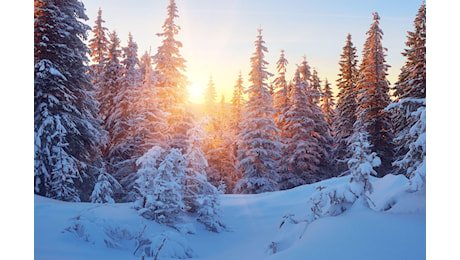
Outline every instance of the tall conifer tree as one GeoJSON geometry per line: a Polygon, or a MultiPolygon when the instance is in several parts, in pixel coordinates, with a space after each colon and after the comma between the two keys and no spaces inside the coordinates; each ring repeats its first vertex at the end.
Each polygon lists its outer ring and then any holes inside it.
{"type": "Polygon", "coordinates": [[[99,8],[97,17],[95,21],[95,24],[92,31],[93,35],[93,38],[89,40],[88,46],[90,49],[90,57],[92,58],[92,62],[94,63],[91,67],[96,74],[96,80],[102,71],[107,58],[108,50],[108,46],[109,42],[106,36],[106,32],[108,29],[102,25],[106,22],[102,18],[102,12],[101,8],[99,8]]]}
{"type": "Polygon", "coordinates": [[[241,121],[241,119],[245,103],[244,95],[245,91],[243,84],[243,80],[242,78],[241,71],[238,76],[238,78],[234,86],[233,97],[232,95],[231,104],[231,128],[233,129],[234,133],[238,132],[239,128],[238,126],[241,121]]]}
{"type": "Polygon", "coordinates": [[[331,128],[332,130],[333,126],[333,122],[335,118],[335,101],[330,84],[326,78],[324,85],[323,91],[322,92],[323,94],[320,100],[321,102],[321,107],[326,117],[326,121],[331,128]]]}
{"type": "Polygon", "coordinates": [[[162,102],[161,107],[167,112],[172,114],[171,116],[182,111],[181,105],[185,104],[186,100],[186,88],[187,80],[183,72],[186,68],[185,64],[185,60],[180,53],[180,48],[182,48],[182,43],[174,38],[179,32],[180,28],[181,27],[175,24],[174,19],[178,17],[178,9],[175,0],[171,0],[167,8],[167,17],[162,27],[163,28],[163,32],[156,35],[163,38],[162,45],[158,47],[157,53],[153,56],[155,68],[159,75],[159,81],[157,85],[160,89],[158,94],[161,98],[162,102]]]}
{"type": "MultiPolygon", "coordinates": [[[[137,52],[137,44],[135,43],[131,34],[129,34],[127,46],[123,48],[123,75],[119,82],[120,84],[114,96],[114,104],[111,108],[106,122],[108,127],[110,138],[108,157],[114,175],[127,192],[133,191],[134,184],[136,176],[136,171],[135,161],[145,152],[141,148],[145,138],[141,133],[143,117],[141,113],[142,103],[140,97],[142,89],[142,80],[141,73],[138,67],[139,63],[137,52]]],[[[126,198],[131,201],[135,198],[126,198]]]]}
{"type": "Polygon", "coordinates": [[[208,182],[206,174],[207,161],[201,149],[201,147],[205,134],[200,124],[197,124],[187,132],[188,136],[188,147],[185,155],[186,165],[186,176],[184,190],[184,202],[190,213],[197,213],[197,220],[203,223],[207,229],[215,232],[219,232],[223,230],[224,226],[220,221],[220,208],[219,210],[220,201],[217,188],[208,182]]]}
{"type": "Polygon", "coordinates": [[[282,129],[283,134],[282,138],[283,146],[283,159],[279,169],[281,178],[280,185],[280,189],[289,189],[301,185],[319,180],[317,175],[321,158],[321,148],[317,138],[318,133],[315,130],[315,122],[311,104],[306,89],[309,87],[307,81],[302,80],[300,74],[300,68],[298,68],[294,77],[290,96],[291,98],[291,107],[283,114],[284,122],[282,129]]]}
{"type": "Polygon", "coordinates": [[[277,67],[278,77],[273,81],[275,94],[274,95],[274,106],[276,110],[275,121],[279,129],[281,130],[283,126],[283,116],[289,108],[289,97],[288,84],[286,78],[286,69],[288,62],[284,54],[284,50],[282,50],[279,60],[277,62],[277,67]]]}
{"type": "Polygon", "coordinates": [[[212,75],[209,80],[208,87],[206,88],[205,97],[205,109],[208,115],[212,115],[215,114],[215,110],[216,108],[215,103],[217,96],[216,90],[212,77],[212,75]]]}
{"type": "Polygon", "coordinates": [[[157,72],[153,70],[152,63],[152,59],[149,52],[145,52],[139,61],[140,65],[139,67],[143,81],[142,90],[139,94],[139,111],[142,115],[142,119],[141,136],[144,136],[144,141],[141,150],[145,152],[155,146],[161,146],[164,148],[169,139],[169,135],[167,133],[168,126],[167,121],[167,115],[164,111],[160,109],[160,101],[158,95],[159,88],[156,86],[158,78],[157,72]]]}
{"type": "Polygon", "coordinates": [[[358,92],[357,102],[358,100],[357,119],[355,124],[355,128],[364,129],[369,135],[369,142],[372,147],[372,151],[377,153],[382,162],[381,166],[376,169],[379,177],[386,175],[392,170],[391,164],[393,160],[393,155],[394,151],[391,121],[388,113],[382,111],[390,104],[389,89],[389,81],[386,79],[388,66],[385,62],[385,56],[382,41],[383,32],[379,26],[379,16],[377,12],[373,13],[374,21],[367,33],[368,37],[365,42],[363,50],[363,58],[360,69],[360,74],[357,86],[358,92]]]}
{"type": "Polygon", "coordinates": [[[120,40],[115,30],[109,34],[110,42],[109,40],[108,61],[104,64],[103,71],[101,72],[97,90],[96,91],[96,97],[99,102],[99,113],[100,117],[103,121],[103,126],[105,130],[109,130],[107,119],[111,113],[111,109],[115,106],[114,102],[114,98],[117,92],[120,87],[123,70],[122,64],[120,62],[121,55],[122,55],[120,47],[120,40]]]}
{"type": "Polygon", "coordinates": [[[277,190],[279,177],[277,170],[281,144],[277,135],[279,131],[273,119],[275,111],[272,105],[273,98],[270,95],[266,81],[271,74],[265,69],[268,63],[264,59],[264,52],[269,52],[264,44],[262,37],[262,29],[258,29],[258,35],[255,44],[256,50],[251,58],[251,62],[250,81],[252,84],[247,91],[249,98],[244,111],[244,116],[240,126],[242,130],[238,136],[237,168],[242,174],[242,178],[238,183],[236,189],[242,193],[259,193],[277,190]]]}
{"type": "MultiPolygon", "coordinates": [[[[320,100],[322,96],[321,83],[317,70],[314,68],[312,73],[311,75],[310,82],[309,86],[312,91],[310,91],[310,97],[314,103],[318,105],[320,104],[320,100]]],[[[304,56],[304,62],[306,62],[306,58],[304,56]]]]}
{"type": "Polygon", "coordinates": [[[67,201],[80,201],[82,184],[88,177],[88,168],[96,158],[100,156],[100,143],[103,137],[100,123],[97,119],[97,103],[93,96],[94,88],[88,73],[90,69],[87,64],[87,57],[89,50],[83,41],[91,28],[79,20],[88,20],[83,4],[76,0],[63,1],[47,0],[34,0],[34,160],[35,192],[41,195],[67,201]]]}
{"type": "Polygon", "coordinates": [[[336,111],[337,115],[334,121],[335,141],[336,146],[335,151],[335,157],[338,161],[337,164],[339,173],[345,171],[347,167],[345,160],[351,156],[351,151],[348,145],[349,139],[353,132],[353,126],[356,121],[357,99],[357,78],[358,74],[356,49],[351,40],[351,35],[348,33],[345,45],[339,61],[340,72],[338,75],[337,84],[338,90],[336,111]]]}
{"type": "Polygon", "coordinates": [[[408,48],[402,53],[406,58],[406,62],[401,71],[398,82],[395,85],[395,102],[390,106],[394,109],[387,109],[393,113],[393,120],[395,131],[396,155],[395,165],[400,173],[404,174],[409,178],[413,176],[418,164],[424,163],[426,152],[424,147],[419,147],[426,142],[421,140],[425,138],[425,123],[424,119],[425,115],[426,97],[426,7],[423,3],[419,9],[416,17],[414,21],[414,32],[408,32],[406,45],[408,48]],[[418,148],[418,156],[413,155],[418,148]]]}
{"type": "Polygon", "coordinates": [[[398,80],[395,84],[395,97],[400,100],[404,98],[426,98],[426,5],[422,4],[419,9],[416,17],[414,21],[414,32],[408,32],[406,44],[408,48],[401,54],[406,57],[406,62],[402,69],[398,80]]]}
{"type": "Polygon", "coordinates": [[[325,120],[326,117],[321,108],[319,103],[321,95],[321,88],[318,74],[315,69],[313,75],[310,71],[310,66],[309,66],[305,56],[299,68],[300,76],[300,81],[302,82],[302,86],[308,97],[308,105],[312,115],[308,117],[313,120],[313,127],[314,133],[311,134],[318,143],[319,150],[317,151],[320,155],[320,161],[318,165],[318,171],[316,171],[315,179],[310,179],[311,182],[320,180],[330,176],[333,172],[332,171],[334,161],[332,155],[332,148],[333,142],[330,125],[325,120]]]}
{"type": "Polygon", "coordinates": [[[192,126],[192,115],[187,111],[185,111],[185,105],[187,101],[187,95],[186,86],[188,82],[183,72],[185,71],[185,59],[180,55],[181,42],[175,39],[180,30],[180,26],[176,25],[174,19],[178,17],[178,9],[175,0],[170,0],[167,10],[167,17],[162,27],[163,32],[156,35],[163,38],[162,44],[158,47],[157,52],[153,57],[155,69],[158,73],[157,93],[160,107],[164,112],[168,113],[168,122],[170,126],[171,144],[173,147],[181,149],[185,152],[186,146],[187,132],[192,126]]]}

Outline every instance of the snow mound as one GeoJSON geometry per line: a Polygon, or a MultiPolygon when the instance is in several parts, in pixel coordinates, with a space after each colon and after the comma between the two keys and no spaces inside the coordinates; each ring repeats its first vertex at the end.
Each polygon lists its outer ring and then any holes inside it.
{"type": "Polygon", "coordinates": [[[349,177],[334,178],[317,183],[302,186],[289,190],[252,195],[221,195],[222,222],[226,223],[228,230],[221,233],[209,232],[204,225],[190,218],[183,224],[184,228],[180,229],[173,228],[142,218],[133,207],[133,203],[115,204],[99,204],[63,202],[35,196],[35,233],[35,259],[140,259],[143,255],[148,259],[183,259],[218,260],[288,259],[425,259],[426,245],[426,221],[425,192],[407,192],[409,181],[403,176],[388,175],[383,178],[370,178],[375,191],[369,196],[374,204],[369,209],[356,203],[340,215],[320,218],[307,225],[302,219],[307,213],[307,202],[312,195],[322,189],[338,189],[349,182],[349,177]]]}

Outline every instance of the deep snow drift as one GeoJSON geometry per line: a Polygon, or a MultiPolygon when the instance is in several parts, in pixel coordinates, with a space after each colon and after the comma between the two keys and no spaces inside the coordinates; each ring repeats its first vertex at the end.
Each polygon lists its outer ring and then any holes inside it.
{"type": "Polygon", "coordinates": [[[223,221],[227,226],[227,231],[220,233],[212,233],[196,222],[185,223],[179,231],[142,218],[132,207],[131,203],[113,204],[67,203],[46,198],[35,195],[34,248],[35,259],[141,259],[142,254],[158,255],[158,259],[190,258],[195,259],[393,259],[426,259],[426,202],[424,193],[406,193],[408,180],[402,176],[388,175],[381,179],[371,178],[374,190],[370,197],[375,204],[371,209],[362,207],[357,204],[339,216],[321,218],[311,223],[306,229],[304,224],[291,225],[280,229],[280,223],[285,215],[291,214],[300,219],[307,213],[306,203],[310,195],[316,192],[318,187],[328,187],[344,185],[350,177],[335,178],[314,184],[301,186],[291,190],[252,195],[221,195],[221,203],[223,221]],[[268,248],[273,241],[278,243],[277,251],[274,255],[268,248]],[[389,210],[383,211],[389,205],[393,205],[389,210]]]}

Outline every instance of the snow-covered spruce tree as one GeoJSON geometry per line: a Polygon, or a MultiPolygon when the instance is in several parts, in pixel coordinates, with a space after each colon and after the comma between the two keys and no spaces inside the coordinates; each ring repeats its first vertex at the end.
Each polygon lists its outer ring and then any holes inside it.
{"type": "Polygon", "coordinates": [[[326,78],[324,85],[323,91],[322,92],[323,94],[320,100],[321,102],[321,106],[322,110],[326,117],[326,121],[332,130],[333,128],[333,123],[336,116],[335,111],[335,101],[330,84],[326,78]]]}
{"type": "MultiPolygon", "coordinates": [[[[309,76],[310,83],[309,86],[312,91],[310,91],[310,98],[312,99],[313,103],[318,105],[320,104],[320,100],[322,96],[321,83],[317,70],[314,68],[312,73],[310,78],[309,76]]],[[[306,62],[306,58],[304,55],[304,62],[306,62]]]]}
{"type": "Polygon", "coordinates": [[[206,137],[203,141],[203,150],[208,163],[207,172],[207,177],[208,181],[212,183],[216,187],[218,187],[221,180],[221,178],[224,173],[220,171],[221,159],[219,156],[218,152],[220,149],[220,145],[222,144],[221,135],[222,128],[224,127],[218,117],[218,114],[216,110],[217,107],[215,102],[217,95],[213,80],[212,81],[212,75],[209,80],[208,86],[205,91],[205,111],[207,116],[206,133],[206,137]]]}
{"type": "Polygon", "coordinates": [[[280,189],[288,189],[308,183],[311,183],[318,180],[316,176],[319,167],[321,156],[320,152],[321,148],[319,142],[314,136],[318,134],[314,130],[315,123],[313,118],[313,114],[307,93],[305,90],[307,87],[307,82],[302,80],[300,76],[300,71],[298,67],[294,77],[290,96],[291,104],[290,108],[282,115],[284,119],[284,124],[282,128],[283,135],[281,140],[283,144],[283,154],[282,158],[283,163],[280,166],[280,189]]]}
{"type": "Polygon", "coordinates": [[[380,18],[378,13],[373,13],[374,21],[367,33],[368,37],[365,42],[363,50],[363,59],[360,68],[360,73],[357,86],[358,92],[357,100],[358,105],[357,114],[357,123],[362,126],[365,126],[364,130],[369,134],[369,141],[372,147],[372,151],[377,153],[382,162],[381,166],[376,169],[379,177],[381,177],[391,172],[392,168],[391,164],[393,160],[394,148],[391,120],[389,114],[383,111],[390,103],[389,90],[389,83],[386,78],[388,66],[385,62],[384,48],[382,46],[382,37],[383,33],[379,26],[379,22],[380,18]]]}
{"type": "Polygon", "coordinates": [[[420,7],[414,22],[414,32],[408,32],[406,45],[409,49],[405,49],[402,55],[406,57],[406,63],[402,68],[398,80],[395,84],[395,90],[394,94],[396,98],[400,100],[404,98],[426,98],[426,5],[424,2],[420,7]]]}
{"type": "Polygon", "coordinates": [[[107,61],[104,65],[103,69],[99,77],[99,81],[97,87],[96,93],[96,97],[99,102],[99,116],[103,121],[102,125],[105,130],[108,130],[107,120],[110,114],[110,110],[115,106],[114,98],[120,87],[123,70],[123,66],[120,62],[121,54],[120,44],[120,40],[115,30],[113,32],[109,34],[109,47],[107,61]]]}
{"type": "Polygon", "coordinates": [[[186,161],[180,150],[174,148],[167,151],[160,147],[155,146],[136,161],[139,168],[137,173],[138,177],[136,187],[140,195],[133,206],[138,210],[140,215],[148,219],[154,220],[158,222],[173,226],[181,221],[186,212],[186,207],[184,203],[184,187],[186,178],[185,167],[186,161]]]}
{"type": "MultiPolygon", "coordinates": [[[[93,83],[96,88],[96,98],[100,97],[99,93],[103,92],[107,93],[107,91],[103,91],[106,86],[107,88],[107,78],[103,81],[103,75],[106,64],[109,60],[109,40],[106,34],[108,29],[102,25],[106,22],[102,18],[102,10],[99,8],[97,17],[92,31],[93,37],[89,41],[88,47],[90,48],[90,56],[93,63],[91,67],[93,71],[93,83]]],[[[98,177],[93,189],[90,199],[92,203],[98,203],[113,202],[113,194],[116,189],[120,190],[122,188],[115,179],[107,173],[107,165],[102,159],[98,164],[103,168],[94,169],[97,173],[98,177]]],[[[99,114],[100,119],[107,118],[103,115],[105,110],[99,103],[98,115],[99,114]]],[[[105,142],[101,144],[101,150],[105,152],[108,139],[108,135],[106,135],[105,142]]],[[[101,101],[105,104],[108,99],[110,99],[112,92],[107,96],[104,95],[101,101]]],[[[105,126],[104,121],[101,125],[105,126]]],[[[110,57],[113,58],[112,54],[110,57]]]]}
{"type": "MultiPolygon", "coordinates": [[[[277,68],[278,77],[273,81],[274,87],[274,106],[276,110],[275,116],[275,120],[277,127],[281,130],[284,124],[283,121],[283,116],[288,109],[290,104],[289,99],[288,84],[286,80],[286,69],[288,62],[284,54],[284,50],[282,50],[279,60],[277,61],[277,65],[276,70],[277,68]]],[[[283,135],[281,131],[281,137],[283,135]]]]}
{"type": "Polygon", "coordinates": [[[230,121],[227,116],[224,97],[222,96],[220,108],[213,118],[208,118],[207,137],[203,144],[203,150],[208,163],[207,173],[208,181],[213,185],[219,189],[219,192],[231,193],[233,190],[238,179],[235,173],[235,148],[234,144],[235,138],[233,131],[230,127],[230,121]]]}
{"type": "Polygon", "coordinates": [[[310,212],[307,216],[306,220],[309,224],[316,219],[323,216],[333,216],[341,214],[355,203],[359,201],[363,206],[368,207],[373,203],[368,196],[374,191],[370,179],[371,175],[378,175],[374,168],[379,166],[381,162],[376,153],[371,151],[371,145],[368,140],[369,136],[366,132],[357,129],[350,139],[350,147],[353,155],[347,162],[350,174],[350,182],[342,187],[326,188],[312,195],[308,203],[310,212]]]}
{"type": "Polygon", "coordinates": [[[167,121],[167,113],[160,109],[160,101],[158,95],[158,89],[156,85],[158,77],[157,73],[153,70],[152,63],[152,59],[149,53],[145,52],[140,60],[139,69],[141,73],[141,78],[143,78],[142,91],[137,95],[139,96],[138,103],[138,113],[142,121],[139,127],[139,135],[143,137],[143,142],[140,148],[140,150],[144,152],[155,146],[166,146],[170,138],[168,134],[169,131],[167,121]]]}
{"type": "Polygon", "coordinates": [[[186,86],[188,82],[183,72],[185,71],[185,60],[180,54],[179,50],[182,46],[181,42],[176,40],[175,36],[179,33],[180,27],[174,23],[174,19],[178,17],[178,13],[177,6],[174,0],[170,0],[167,10],[167,17],[162,27],[164,32],[156,34],[160,37],[163,37],[162,45],[158,47],[157,53],[153,57],[155,69],[158,73],[157,93],[160,104],[160,109],[169,114],[167,120],[170,126],[171,144],[174,147],[179,148],[185,151],[186,147],[186,131],[192,127],[189,119],[190,117],[185,110],[185,106],[187,99],[187,95],[186,86]]]}
{"type": "Polygon", "coordinates": [[[227,186],[228,193],[233,193],[237,181],[241,179],[241,172],[236,169],[236,162],[238,146],[238,142],[237,135],[241,132],[240,123],[241,123],[246,100],[245,100],[244,96],[245,90],[243,84],[243,79],[240,71],[238,78],[234,87],[233,95],[231,101],[231,106],[229,127],[229,131],[226,135],[226,140],[231,139],[228,147],[231,147],[232,158],[233,164],[233,171],[232,176],[233,183],[231,188],[227,186]]]}
{"type": "Polygon", "coordinates": [[[48,1],[34,0],[34,171],[35,193],[49,197],[69,201],[80,201],[82,183],[91,177],[87,173],[88,168],[100,155],[100,143],[103,137],[103,132],[97,119],[97,103],[93,96],[94,88],[88,73],[90,69],[87,65],[89,51],[84,42],[88,31],[91,28],[83,23],[78,19],[88,20],[83,4],[77,0],[61,1],[48,1]]]}
{"type": "Polygon", "coordinates": [[[159,81],[157,85],[160,89],[158,95],[161,97],[163,110],[172,114],[172,116],[175,114],[178,104],[185,104],[186,100],[186,88],[187,80],[184,74],[181,72],[185,70],[185,61],[180,54],[179,50],[182,46],[182,43],[174,38],[179,32],[180,26],[175,24],[174,19],[178,17],[178,11],[177,6],[174,0],[171,0],[167,8],[167,17],[162,27],[163,28],[163,32],[156,35],[163,38],[162,45],[158,47],[157,52],[153,57],[155,69],[159,74],[159,81]]]}
{"type": "Polygon", "coordinates": [[[388,110],[396,109],[407,116],[406,120],[411,123],[410,128],[403,132],[399,132],[396,139],[403,141],[407,152],[393,163],[400,171],[410,179],[409,191],[413,192],[425,190],[426,186],[426,98],[403,98],[400,102],[396,102],[390,105],[387,109],[388,110]],[[417,110],[411,112],[408,108],[418,105],[417,110]]]}
{"type": "Polygon", "coordinates": [[[234,131],[235,134],[240,131],[238,126],[241,121],[242,117],[243,109],[244,111],[245,101],[244,96],[245,90],[243,85],[243,81],[241,71],[238,76],[238,78],[234,87],[233,95],[231,101],[231,120],[232,122],[230,123],[231,127],[234,131]]]}
{"type": "Polygon", "coordinates": [[[115,202],[113,198],[114,196],[114,190],[121,189],[121,187],[117,180],[114,178],[109,174],[105,172],[100,172],[92,193],[90,199],[92,203],[113,203],[115,202]]]}
{"type": "MultiPolygon", "coordinates": [[[[348,160],[348,165],[350,173],[350,181],[344,185],[327,187],[321,186],[317,188],[319,191],[311,195],[307,202],[307,215],[300,219],[296,218],[294,214],[288,214],[284,216],[279,229],[287,229],[303,230],[298,233],[301,239],[307,229],[308,225],[318,219],[328,216],[337,216],[354,206],[369,208],[374,205],[369,196],[373,191],[372,183],[370,181],[370,175],[378,175],[374,168],[381,164],[380,159],[375,152],[371,152],[371,146],[368,141],[369,135],[364,131],[358,127],[350,139],[350,149],[353,155],[348,160]],[[302,229],[292,226],[303,223],[302,229]]],[[[277,253],[280,245],[287,242],[285,236],[281,236],[284,238],[280,241],[272,241],[269,245],[267,249],[271,254],[277,253]]]]}
{"type": "Polygon", "coordinates": [[[215,232],[220,232],[224,229],[224,225],[220,222],[220,211],[219,207],[220,203],[218,189],[208,182],[206,174],[207,161],[201,149],[205,134],[201,124],[197,124],[187,132],[188,136],[188,145],[185,157],[186,176],[184,190],[184,202],[189,213],[196,214],[197,220],[205,225],[208,230],[215,232]]]}
{"type": "Polygon", "coordinates": [[[211,75],[210,77],[208,85],[208,86],[205,91],[205,110],[207,114],[207,115],[212,116],[215,114],[216,110],[216,106],[215,102],[217,97],[216,89],[211,75]]]}
{"type": "MultiPolygon", "coordinates": [[[[106,121],[106,126],[109,133],[110,141],[108,145],[108,152],[107,159],[110,164],[113,176],[118,180],[128,194],[133,192],[133,186],[135,182],[136,174],[136,169],[135,162],[145,151],[141,150],[145,137],[141,134],[143,119],[141,107],[142,79],[140,70],[138,68],[139,60],[137,56],[137,44],[134,42],[131,34],[129,34],[127,46],[123,48],[123,54],[124,58],[121,63],[123,64],[123,75],[119,82],[120,84],[114,96],[114,104],[109,110],[110,113],[106,121]]],[[[132,193],[130,198],[125,198],[129,201],[134,200],[132,193]]]]}
{"type": "Polygon", "coordinates": [[[273,100],[269,93],[266,81],[271,74],[265,70],[268,63],[264,59],[264,52],[268,51],[264,44],[262,37],[262,29],[258,29],[258,36],[255,42],[256,50],[251,59],[250,81],[252,84],[247,90],[249,98],[244,111],[243,121],[240,123],[241,131],[238,136],[237,165],[236,163],[237,170],[242,173],[242,178],[236,186],[236,190],[241,193],[259,193],[277,190],[279,177],[277,172],[278,160],[280,157],[281,144],[277,135],[279,131],[273,119],[273,115],[275,111],[272,105],[273,100]]]}
{"type": "Polygon", "coordinates": [[[319,81],[319,78],[315,72],[316,76],[312,76],[310,69],[305,56],[299,68],[301,85],[308,97],[308,105],[312,115],[308,117],[313,120],[313,130],[312,137],[317,140],[319,147],[318,153],[320,154],[320,161],[318,167],[319,167],[314,179],[309,180],[312,182],[333,176],[333,161],[332,150],[333,140],[330,126],[325,119],[326,118],[319,104],[319,100],[321,96],[319,81]],[[315,85],[309,84],[309,82],[315,82],[315,85]]]}
{"type": "Polygon", "coordinates": [[[88,46],[90,49],[90,55],[91,59],[94,64],[90,66],[96,75],[92,83],[97,86],[98,79],[104,67],[104,63],[105,63],[107,59],[108,49],[109,42],[106,35],[107,28],[102,25],[106,22],[102,18],[102,12],[101,8],[99,8],[97,17],[95,21],[95,24],[92,30],[93,36],[89,41],[88,46]]]}
{"type": "MultiPolygon", "coordinates": [[[[395,102],[399,105],[391,105],[393,109],[387,109],[392,113],[395,136],[394,140],[396,144],[395,157],[397,161],[401,161],[409,151],[409,147],[413,141],[412,136],[409,132],[411,128],[417,121],[418,117],[411,115],[424,105],[426,94],[426,7],[423,3],[420,7],[414,22],[415,32],[408,32],[408,39],[406,43],[407,49],[402,53],[406,58],[406,62],[401,71],[398,82],[395,83],[395,102]]],[[[398,172],[404,174],[408,177],[411,175],[405,167],[401,167],[402,165],[398,163],[398,172]]]]}
{"type": "Polygon", "coordinates": [[[356,121],[357,99],[357,87],[356,89],[358,72],[357,67],[357,60],[356,49],[353,45],[350,34],[349,33],[339,62],[340,72],[338,75],[337,84],[338,90],[336,111],[337,115],[334,121],[335,141],[336,147],[334,152],[337,163],[338,172],[344,172],[347,168],[345,160],[351,156],[351,152],[348,148],[349,137],[353,134],[353,126],[356,121]]]}
{"type": "Polygon", "coordinates": [[[219,137],[220,141],[219,148],[217,152],[218,158],[220,158],[219,170],[221,173],[221,177],[219,185],[216,186],[220,193],[232,193],[239,178],[236,172],[235,166],[236,158],[236,146],[234,146],[236,137],[232,132],[231,125],[231,119],[228,118],[228,110],[227,105],[225,101],[224,95],[222,95],[219,113],[217,117],[219,121],[219,137]]]}
{"type": "Polygon", "coordinates": [[[372,175],[377,176],[377,172],[373,168],[381,165],[381,161],[376,152],[372,152],[372,147],[368,140],[369,136],[365,130],[356,130],[350,140],[350,146],[353,153],[352,157],[347,162],[350,173],[350,191],[358,198],[363,198],[363,202],[368,208],[369,206],[370,198],[366,195],[373,192],[372,184],[370,182],[370,176],[372,175]]]}

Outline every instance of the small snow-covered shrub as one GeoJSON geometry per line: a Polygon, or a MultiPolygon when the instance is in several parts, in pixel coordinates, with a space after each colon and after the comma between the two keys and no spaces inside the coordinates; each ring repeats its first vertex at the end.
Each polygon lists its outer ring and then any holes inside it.
{"type": "Polygon", "coordinates": [[[71,220],[73,223],[68,227],[63,230],[72,233],[78,238],[95,245],[104,245],[108,248],[126,249],[130,247],[131,241],[134,237],[134,232],[126,228],[119,225],[119,223],[99,218],[92,216],[80,215],[71,220]]]}
{"type": "Polygon", "coordinates": [[[152,257],[155,259],[174,258],[181,259],[185,259],[189,258],[196,257],[196,255],[189,245],[187,240],[183,237],[177,232],[171,231],[165,231],[161,233],[161,234],[139,240],[137,245],[133,253],[136,256],[141,256],[152,257]]]}
{"type": "Polygon", "coordinates": [[[321,186],[317,188],[319,191],[310,196],[307,202],[307,215],[298,221],[293,214],[285,216],[280,226],[280,233],[276,241],[272,241],[269,245],[267,251],[272,254],[276,253],[288,247],[293,243],[293,234],[300,238],[304,233],[309,224],[318,219],[327,216],[336,216],[341,214],[357,203],[361,204],[368,209],[372,201],[368,195],[374,191],[370,179],[370,175],[377,175],[377,172],[373,169],[381,164],[380,158],[376,154],[370,150],[371,146],[368,141],[368,134],[364,131],[355,133],[351,138],[351,149],[353,153],[352,157],[348,160],[348,164],[350,176],[349,182],[344,185],[332,187],[325,187],[321,186]],[[304,222],[305,227],[302,232],[294,231],[300,229],[292,227],[304,222]]]}
{"type": "Polygon", "coordinates": [[[154,220],[159,223],[172,224],[176,223],[185,213],[185,206],[183,202],[183,188],[185,180],[185,170],[184,166],[185,160],[179,149],[171,149],[166,155],[162,161],[158,162],[165,151],[160,147],[154,147],[141,157],[137,162],[140,167],[138,171],[139,178],[137,184],[137,189],[141,196],[135,203],[135,207],[138,211],[140,215],[148,219],[154,220]]]}

